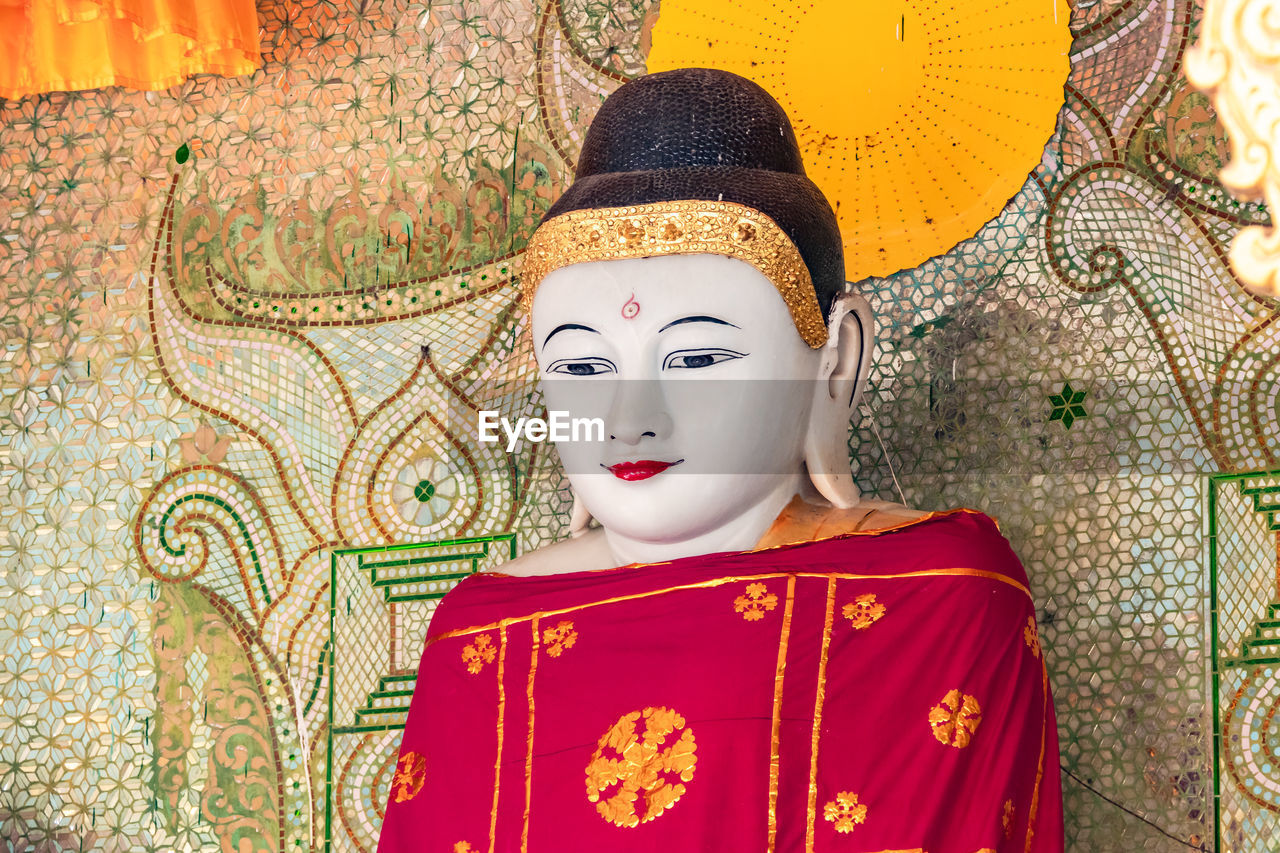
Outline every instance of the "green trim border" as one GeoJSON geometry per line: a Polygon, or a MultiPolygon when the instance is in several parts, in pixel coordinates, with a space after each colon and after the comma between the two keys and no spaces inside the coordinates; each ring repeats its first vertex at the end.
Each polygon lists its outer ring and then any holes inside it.
{"type": "MultiPolygon", "coordinates": [[[[1280,469],[1266,469],[1243,472],[1208,474],[1205,501],[1207,552],[1207,570],[1209,585],[1209,618],[1211,682],[1213,717],[1213,784],[1214,850],[1222,851],[1221,783],[1222,727],[1220,700],[1220,680],[1222,671],[1244,663],[1236,655],[1220,655],[1218,621],[1218,549],[1217,545],[1218,523],[1218,490],[1230,484],[1261,477],[1280,477],[1280,469]]],[[[1255,512],[1267,512],[1256,495],[1252,495],[1255,512]]],[[[1261,664],[1269,662],[1259,658],[1248,662],[1261,664]]],[[[1276,518],[1269,525],[1276,530],[1276,518]]]]}
{"type": "MultiPolygon", "coordinates": [[[[326,670],[326,743],[324,833],[323,850],[328,853],[333,849],[334,813],[334,735],[341,734],[397,730],[403,727],[399,724],[347,727],[333,726],[334,702],[333,677],[336,645],[335,628],[337,609],[336,595],[338,564],[344,558],[355,556],[360,569],[365,570],[365,560],[368,555],[422,551],[469,545],[483,545],[480,550],[448,555],[422,555],[404,560],[390,561],[390,565],[428,565],[455,560],[471,560],[472,572],[423,576],[423,580],[458,580],[479,571],[479,560],[489,556],[494,545],[506,544],[508,560],[516,558],[517,544],[515,532],[491,535],[382,546],[331,549],[328,612],[328,640],[321,660],[326,670]]],[[[384,601],[426,600],[443,598],[445,593],[395,597],[390,591],[390,584],[416,582],[411,578],[391,582],[377,579],[377,568],[384,563],[368,566],[370,584],[382,593],[384,601]]]]}

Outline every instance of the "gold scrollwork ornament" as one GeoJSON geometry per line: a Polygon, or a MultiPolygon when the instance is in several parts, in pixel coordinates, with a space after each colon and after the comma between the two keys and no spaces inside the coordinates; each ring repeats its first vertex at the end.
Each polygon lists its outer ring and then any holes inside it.
{"type": "MultiPolygon", "coordinates": [[[[1197,44],[1186,52],[1185,70],[1189,81],[1210,96],[1217,114],[1227,132],[1232,158],[1218,175],[1223,185],[1245,198],[1264,199],[1271,211],[1280,210],[1280,63],[1280,0],[1206,0],[1197,44]]],[[[1246,286],[1261,296],[1280,297],[1280,228],[1262,226],[1243,227],[1232,241],[1229,257],[1232,268],[1246,286]]]]}

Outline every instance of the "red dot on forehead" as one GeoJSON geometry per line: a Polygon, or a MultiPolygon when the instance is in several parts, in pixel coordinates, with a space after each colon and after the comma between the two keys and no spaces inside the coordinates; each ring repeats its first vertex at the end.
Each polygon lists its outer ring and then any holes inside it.
{"type": "Polygon", "coordinates": [[[635,298],[633,293],[624,304],[621,309],[621,316],[625,319],[634,319],[640,312],[640,305],[635,298]]]}

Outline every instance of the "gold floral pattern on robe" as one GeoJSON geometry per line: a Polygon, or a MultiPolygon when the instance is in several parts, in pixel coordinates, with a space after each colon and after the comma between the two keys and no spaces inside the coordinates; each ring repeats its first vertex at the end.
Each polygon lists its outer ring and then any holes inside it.
{"type": "Polygon", "coordinates": [[[841,612],[844,617],[850,620],[854,629],[863,630],[869,627],[883,617],[887,611],[885,605],[877,601],[876,595],[872,592],[857,596],[855,600],[844,605],[841,612]]]}
{"type": "Polygon", "coordinates": [[[425,756],[410,750],[400,757],[391,785],[392,797],[396,802],[405,802],[414,798],[424,787],[426,776],[426,760],[425,756]]]}
{"type": "Polygon", "coordinates": [[[981,722],[982,716],[980,704],[975,697],[963,693],[957,688],[949,691],[938,704],[929,710],[928,721],[938,742],[957,748],[964,748],[969,745],[981,722]]]}
{"type": "Polygon", "coordinates": [[[742,615],[746,621],[757,621],[763,619],[765,613],[776,608],[778,599],[775,594],[767,592],[765,583],[755,582],[747,585],[745,592],[734,600],[734,610],[742,615]]]}
{"type": "Polygon", "coordinates": [[[868,809],[866,805],[858,802],[858,796],[854,793],[845,791],[838,793],[835,799],[825,804],[823,814],[825,821],[833,822],[835,831],[839,833],[851,833],[856,826],[865,822],[868,809]]]}
{"type": "Polygon", "coordinates": [[[564,620],[553,627],[545,629],[542,634],[542,643],[546,645],[548,654],[552,657],[559,657],[567,650],[573,647],[577,640],[578,634],[572,621],[564,620]]]}
{"type": "Polygon", "coordinates": [[[600,815],[617,826],[631,828],[660,816],[680,799],[686,791],[685,782],[692,782],[696,763],[696,744],[692,729],[686,726],[685,718],[675,711],[664,707],[649,707],[623,715],[602,737],[586,769],[587,799],[596,804],[600,815]],[[637,734],[636,723],[643,717],[644,735],[637,734]],[[643,807],[643,815],[637,807],[638,799],[643,807]]]}
{"type": "Polygon", "coordinates": [[[1041,648],[1038,635],[1038,630],[1035,621],[1034,616],[1028,616],[1027,623],[1023,630],[1024,641],[1034,656],[1038,658],[1040,656],[1041,648]]]}
{"type": "Polygon", "coordinates": [[[460,655],[469,673],[478,674],[489,663],[495,659],[496,652],[491,639],[488,635],[480,635],[470,644],[465,647],[460,655]]]}

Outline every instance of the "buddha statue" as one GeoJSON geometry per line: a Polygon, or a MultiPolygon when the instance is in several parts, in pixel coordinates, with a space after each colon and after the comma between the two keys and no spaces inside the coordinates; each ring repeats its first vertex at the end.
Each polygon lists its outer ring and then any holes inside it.
{"type": "Polygon", "coordinates": [[[528,247],[521,281],[547,407],[600,422],[600,435],[557,445],[575,496],[571,538],[465,580],[446,596],[433,618],[387,805],[379,850],[534,851],[636,850],[1062,851],[1063,838],[1056,727],[1026,574],[991,518],[969,510],[925,513],[860,497],[850,473],[846,437],[867,377],[875,330],[871,307],[845,285],[840,236],[831,207],[807,177],[786,113],[761,87],[727,72],[687,68],[631,80],[606,100],[586,136],[574,183],[548,213],[528,247]]]}

